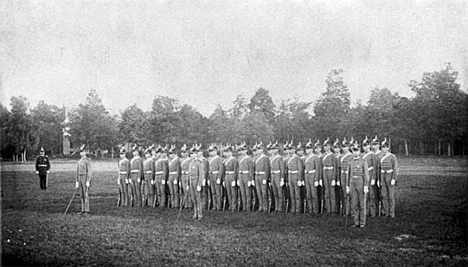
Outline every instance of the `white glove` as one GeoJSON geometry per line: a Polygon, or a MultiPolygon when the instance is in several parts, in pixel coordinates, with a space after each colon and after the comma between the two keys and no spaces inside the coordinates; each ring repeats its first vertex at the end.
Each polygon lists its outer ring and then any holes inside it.
{"type": "Polygon", "coordinates": [[[189,190],[189,186],[188,184],[186,190],[189,190]]]}
{"type": "Polygon", "coordinates": [[[141,179],[139,177],[137,180],[137,183],[140,183],[141,181],[141,179]]]}
{"type": "Polygon", "coordinates": [[[51,172],[48,170],[47,173],[48,174],[51,172]]]}
{"type": "Polygon", "coordinates": [[[349,194],[350,192],[350,188],[348,185],[346,188],[346,193],[349,194]]]}
{"type": "Polygon", "coordinates": [[[251,186],[255,186],[255,181],[253,179],[251,182],[251,186]]]}
{"type": "Polygon", "coordinates": [[[264,180],[262,180],[262,182],[265,186],[267,183],[267,182],[264,178],[264,180]]]}
{"type": "Polygon", "coordinates": [[[86,187],[90,187],[90,181],[87,181],[86,183],[86,187]]]}
{"type": "Polygon", "coordinates": [[[128,184],[129,183],[129,179],[125,179],[125,183],[128,184]]]}
{"type": "Polygon", "coordinates": [[[249,188],[251,185],[251,181],[248,181],[247,184],[249,188]]]}
{"type": "Polygon", "coordinates": [[[202,182],[202,186],[206,186],[206,179],[203,179],[202,182]]]}
{"type": "Polygon", "coordinates": [[[178,181],[176,180],[174,180],[174,185],[177,185],[178,181]]]}
{"type": "Polygon", "coordinates": [[[380,187],[380,181],[377,181],[377,187],[381,188],[380,187]]]}
{"type": "Polygon", "coordinates": [[[339,186],[340,186],[340,181],[336,181],[336,185],[339,186]]]}
{"type": "Polygon", "coordinates": [[[197,188],[196,188],[199,193],[201,190],[201,186],[199,185],[198,184],[197,188]]]}
{"type": "Polygon", "coordinates": [[[120,179],[117,179],[117,184],[120,185],[120,179]]]}
{"type": "Polygon", "coordinates": [[[395,185],[396,182],[395,179],[392,179],[390,183],[392,186],[395,185]]]}
{"type": "Polygon", "coordinates": [[[281,179],[280,182],[280,187],[284,186],[284,179],[281,179]]]}
{"type": "Polygon", "coordinates": [[[152,180],[150,181],[151,185],[154,185],[154,180],[152,180]]]}
{"type": "Polygon", "coordinates": [[[222,184],[224,188],[225,186],[225,182],[223,180],[222,184]]]}
{"type": "Polygon", "coordinates": [[[162,180],[161,182],[163,186],[164,185],[166,184],[166,180],[162,180]]]}
{"type": "Polygon", "coordinates": [[[301,181],[297,181],[297,186],[300,187],[301,187],[302,184],[301,181]]]}
{"type": "Polygon", "coordinates": [[[76,186],[75,184],[77,190],[79,187],[79,182],[76,182],[76,186]]]}
{"type": "Polygon", "coordinates": [[[210,180],[207,180],[207,185],[210,186],[210,180]]]}
{"type": "Polygon", "coordinates": [[[39,174],[39,171],[36,171],[36,174],[39,174]]]}
{"type": "Polygon", "coordinates": [[[235,187],[236,185],[236,181],[232,181],[231,184],[232,187],[235,187]]]}
{"type": "Polygon", "coordinates": [[[315,181],[314,184],[315,187],[318,187],[319,186],[319,182],[317,181],[315,181]]]}
{"type": "Polygon", "coordinates": [[[322,186],[323,186],[323,183],[321,178],[319,181],[319,185],[322,186]]]}
{"type": "Polygon", "coordinates": [[[219,178],[216,180],[217,184],[221,184],[221,180],[219,178]]]}
{"type": "Polygon", "coordinates": [[[335,186],[336,184],[335,180],[332,180],[331,185],[331,186],[335,186]]]}
{"type": "Polygon", "coordinates": [[[372,186],[375,185],[375,179],[373,179],[372,178],[371,183],[372,186]]]}
{"type": "Polygon", "coordinates": [[[364,192],[366,195],[369,191],[368,186],[364,186],[364,192]]]}

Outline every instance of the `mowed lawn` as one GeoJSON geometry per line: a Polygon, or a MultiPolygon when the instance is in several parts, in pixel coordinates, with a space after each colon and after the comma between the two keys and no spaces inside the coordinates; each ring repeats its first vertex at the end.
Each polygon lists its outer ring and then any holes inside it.
{"type": "MultiPolygon", "coordinates": [[[[440,158],[400,158],[401,171],[397,191],[396,218],[369,218],[365,229],[344,228],[345,218],[337,215],[242,213],[204,211],[203,221],[192,220],[192,211],[183,211],[180,220],[176,222],[177,210],[171,209],[136,208],[117,208],[116,162],[94,162],[95,179],[90,191],[91,215],[77,215],[80,208],[79,197],[75,198],[67,215],[62,215],[74,191],[75,163],[53,163],[48,191],[41,191],[32,164],[1,164],[2,266],[16,265],[39,266],[241,266],[460,266],[468,266],[467,231],[467,183],[468,171],[466,159],[440,158]]],[[[352,219],[348,218],[348,226],[352,225],[352,219]]]]}

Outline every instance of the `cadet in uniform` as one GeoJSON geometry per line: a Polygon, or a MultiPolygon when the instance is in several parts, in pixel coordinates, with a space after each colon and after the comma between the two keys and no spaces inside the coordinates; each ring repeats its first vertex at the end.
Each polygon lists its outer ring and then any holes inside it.
{"type": "Polygon", "coordinates": [[[346,183],[346,190],[348,194],[351,194],[351,199],[354,218],[354,227],[364,227],[366,223],[366,219],[365,196],[368,192],[368,185],[369,181],[367,161],[360,157],[360,151],[358,145],[352,145],[353,153],[353,159],[349,161],[348,168],[346,183]]]}
{"type": "Polygon", "coordinates": [[[321,144],[319,140],[317,140],[317,141],[314,145],[314,151],[319,163],[318,180],[318,197],[319,209],[319,213],[324,213],[324,202],[325,202],[323,182],[323,169],[322,156],[323,156],[322,152],[322,148],[321,144]]]}
{"type": "Polygon", "coordinates": [[[169,153],[169,160],[170,160],[168,164],[169,172],[168,183],[170,194],[170,204],[172,208],[179,208],[180,197],[179,194],[179,187],[181,170],[180,161],[175,151],[176,148],[175,145],[170,148],[169,153]]]}
{"type": "Polygon", "coordinates": [[[254,169],[255,171],[255,183],[257,194],[259,201],[259,211],[261,212],[263,211],[268,212],[268,200],[269,202],[268,195],[268,176],[270,172],[270,162],[268,157],[264,153],[264,148],[262,142],[256,146],[258,155],[255,161],[254,169]]]}
{"type": "Polygon", "coordinates": [[[227,202],[229,202],[229,205],[232,212],[236,211],[237,199],[237,191],[238,169],[239,165],[237,159],[232,155],[233,149],[229,144],[225,149],[225,154],[227,158],[226,158],[224,162],[225,178],[225,184],[227,191],[227,202]]]}
{"type": "Polygon", "coordinates": [[[386,138],[385,138],[381,145],[382,151],[379,160],[380,164],[381,180],[381,190],[382,208],[385,214],[393,219],[395,216],[395,186],[397,182],[397,178],[399,170],[396,156],[389,152],[388,142],[386,138]]]}
{"type": "MultiPolygon", "coordinates": [[[[310,140],[306,145],[306,152],[308,156],[305,160],[304,164],[305,166],[304,176],[305,182],[308,211],[307,210],[304,212],[308,212],[318,213],[318,197],[319,193],[318,188],[319,184],[320,164],[320,158],[313,151],[314,147],[310,140]]],[[[319,144],[318,140],[316,144],[319,144]]]]}
{"type": "Polygon", "coordinates": [[[353,157],[353,153],[349,152],[350,145],[346,139],[346,138],[342,141],[342,146],[343,154],[340,159],[341,171],[341,176],[340,181],[342,192],[342,204],[340,212],[343,215],[349,215],[351,211],[351,205],[348,198],[347,199],[346,186],[345,188],[346,183],[346,179],[348,172],[348,165],[350,161],[353,157]]]}
{"type": "Polygon", "coordinates": [[[80,194],[81,204],[81,210],[80,214],[89,213],[90,209],[89,206],[89,188],[91,184],[92,177],[92,173],[91,160],[87,155],[87,151],[85,149],[85,144],[80,149],[80,154],[81,158],[78,162],[77,166],[76,187],[80,194]]]}
{"type": "Polygon", "coordinates": [[[323,143],[325,153],[322,157],[323,173],[323,186],[324,192],[325,208],[328,213],[332,213],[336,212],[335,193],[334,188],[336,184],[336,172],[338,165],[337,160],[335,156],[330,150],[330,145],[328,137],[323,143]]]}
{"type": "Polygon", "coordinates": [[[154,164],[155,166],[155,181],[157,205],[161,208],[166,207],[166,196],[165,187],[167,182],[168,176],[168,164],[166,156],[165,151],[159,146],[156,151],[158,158],[154,164]]]}
{"type": "Polygon", "coordinates": [[[366,214],[372,216],[370,217],[375,217],[378,210],[378,201],[376,201],[378,198],[378,188],[376,182],[376,176],[377,172],[373,169],[377,164],[377,160],[376,156],[370,149],[370,143],[366,135],[363,141],[363,148],[364,152],[363,159],[367,161],[370,184],[369,185],[369,193],[367,197],[366,204],[367,210],[366,214]]]}
{"type": "Polygon", "coordinates": [[[276,141],[275,143],[269,146],[268,148],[271,155],[270,157],[270,161],[272,192],[274,196],[275,204],[275,212],[284,212],[284,202],[283,187],[285,183],[284,178],[284,164],[283,159],[278,153],[279,148],[276,141]]]}
{"type": "Polygon", "coordinates": [[[48,158],[45,154],[45,150],[42,146],[40,150],[40,154],[36,159],[36,165],[35,163],[36,174],[39,175],[40,183],[40,187],[42,190],[46,190],[48,185],[47,178],[48,173],[49,175],[50,169],[50,163],[48,158]]]}
{"type": "Polygon", "coordinates": [[[201,193],[202,201],[202,208],[206,210],[210,209],[209,205],[211,205],[210,201],[209,200],[210,195],[209,192],[210,188],[209,183],[209,160],[206,158],[209,156],[208,152],[203,150],[201,143],[198,147],[199,151],[198,152],[198,157],[202,162],[204,169],[204,175],[202,181],[202,189],[201,193]]]}
{"type": "Polygon", "coordinates": [[[119,175],[117,181],[117,182],[119,186],[119,193],[118,206],[128,207],[129,198],[127,185],[129,184],[130,174],[130,162],[126,157],[126,151],[123,147],[120,151],[120,160],[118,165],[119,169],[119,175]]]}
{"type": "Polygon", "coordinates": [[[143,164],[144,178],[142,182],[142,206],[146,207],[147,206],[153,206],[154,200],[154,175],[155,171],[153,157],[152,159],[151,153],[152,155],[151,147],[147,149],[146,149],[144,153],[145,155],[145,160],[143,164]]]}
{"type": "Polygon", "coordinates": [[[223,160],[218,154],[218,148],[216,145],[212,145],[209,149],[210,156],[209,165],[209,177],[211,193],[211,198],[214,204],[213,206],[215,210],[221,210],[222,206],[223,193],[222,180],[222,164],[223,160]]]}
{"type": "Polygon", "coordinates": [[[181,192],[180,197],[181,195],[181,200],[184,201],[185,200],[184,204],[184,208],[189,208],[191,207],[191,203],[189,187],[189,166],[192,159],[192,158],[188,157],[188,154],[187,147],[184,143],[184,145],[181,149],[181,156],[182,154],[181,163],[181,187],[180,185],[181,192]]]}
{"type": "Polygon", "coordinates": [[[135,145],[132,150],[133,157],[130,163],[131,167],[129,184],[130,186],[129,194],[130,196],[130,201],[129,206],[141,206],[142,199],[141,194],[141,180],[144,179],[143,166],[143,161],[140,156],[138,147],[135,145]]]}
{"type": "Polygon", "coordinates": [[[204,165],[200,157],[199,153],[199,149],[196,145],[191,148],[190,153],[191,160],[189,166],[189,185],[190,195],[192,200],[194,212],[194,219],[202,220],[202,202],[201,195],[202,185],[202,181],[205,177],[204,165]]]}
{"type": "Polygon", "coordinates": [[[302,160],[296,153],[296,148],[291,141],[289,145],[289,151],[291,152],[291,156],[287,161],[288,183],[289,183],[291,207],[291,212],[295,213],[299,213],[301,208],[301,203],[302,203],[301,199],[300,188],[302,186],[303,176],[303,164],[302,160]]]}
{"type": "Polygon", "coordinates": [[[291,197],[288,179],[288,168],[287,164],[289,159],[291,156],[290,150],[290,146],[288,142],[286,142],[283,146],[283,164],[284,164],[283,168],[284,172],[283,173],[283,177],[285,185],[283,188],[283,193],[285,201],[286,206],[285,207],[285,213],[289,212],[291,206],[291,202],[290,195],[291,197]]]}
{"type": "Polygon", "coordinates": [[[238,183],[239,185],[242,204],[242,208],[243,212],[252,210],[252,199],[250,187],[251,186],[251,182],[254,178],[254,165],[253,161],[247,154],[248,149],[245,143],[240,145],[239,150],[240,155],[239,160],[239,170],[238,183]]]}
{"type": "Polygon", "coordinates": [[[341,182],[341,172],[342,170],[341,165],[341,161],[340,161],[342,156],[341,151],[341,144],[340,142],[337,138],[336,140],[333,144],[333,151],[337,160],[338,166],[335,173],[336,173],[336,184],[335,188],[336,204],[336,208],[339,213],[341,213],[342,207],[343,196],[342,195],[342,189],[345,193],[345,189],[344,185],[343,187],[340,186],[341,182]]]}

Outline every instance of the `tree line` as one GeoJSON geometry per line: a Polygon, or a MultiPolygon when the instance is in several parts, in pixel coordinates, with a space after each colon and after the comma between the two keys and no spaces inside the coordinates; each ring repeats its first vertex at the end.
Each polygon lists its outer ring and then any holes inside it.
{"type": "MultiPolygon", "coordinates": [[[[448,62],[443,70],[424,73],[420,81],[411,80],[408,85],[414,93],[412,98],[403,97],[387,88],[373,88],[369,100],[365,105],[360,102],[351,105],[350,92],[343,78],[343,70],[333,70],[325,77],[326,89],[316,101],[309,101],[302,99],[285,99],[276,104],[265,87],[257,89],[253,97],[248,99],[239,94],[230,109],[223,109],[219,104],[212,114],[206,117],[191,106],[186,104],[182,105],[175,99],[165,96],[155,96],[150,110],[143,110],[135,104],[128,107],[116,116],[108,112],[95,90],[90,91],[85,102],[70,110],[70,128],[71,140],[75,147],[85,143],[93,150],[112,150],[119,144],[130,142],[145,146],[155,143],[160,144],[227,143],[284,141],[306,142],[310,139],[319,140],[349,137],[360,140],[367,136],[387,137],[390,141],[393,153],[405,154],[467,155],[468,96],[456,81],[458,74],[448,62]]],[[[24,160],[30,155],[34,155],[42,145],[49,155],[62,155],[62,140],[65,116],[65,107],[58,107],[41,101],[32,109],[24,96],[13,96],[11,100],[11,110],[0,104],[1,136],[1,155],[3,159],[24,160]]]]}

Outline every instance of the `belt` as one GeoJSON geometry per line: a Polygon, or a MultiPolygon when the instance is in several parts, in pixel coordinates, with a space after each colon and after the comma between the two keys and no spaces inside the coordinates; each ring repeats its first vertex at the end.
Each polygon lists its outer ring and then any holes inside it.
{"type": "Polygon", "coordinates": [[[226,171],[226,174],[234,174],[236,172],[232,171],[226,171]]]}
{"type": "Polygon", "coordinates": [[[324,167],[324,169],[329,170],[330,170],[334,169],[333,165],[332,167],[324,167]]]}
{"type": "Polygon", "coordinates": [[[145,174],[152,174],[152,171],[145,171],[145,174]]]}
{"type": "Polygon", "coordinates": [[[393,171],[393,169],[389,170],[381,170],[381,173],[392,173],[393,171]]]}
{"type": "Polygon", "coordinates": [[[353,180],[354,179],[362,178],[362,176],[352,176],[353,180]]]}
{"type": "Polygon", "coordinates": [[[131,170],[131,173],[139,173],[139,170],[131,170]]]}
{"type": "Polygon", "coordinates": [[[373,170],[373,167],[369,167],[368,170],[369,171],[373,170]]]}
{"type": "Polygon", "coordinates": [[[249,174],[249,171],[239,171],[240,174],[249,174]]]}
{"type": "Polygon", "coordinates": [[[160,175],[164,173],[163,171],[159,171],[155,172],[156,175],[160,175]]]}
{"type": "Polygon", "coordinates": [[[194,177],[190,176],[190,179],[198,179],[200,177],[196,176],[194,177]]]}
{"type": "Polygon", "coordinates": [[[349,172],[347,171],[343,171],[345,170],[341,171],[341,173],[347,174],[349,172]]]}
{"type": "Polygon", "coordinates": [[[210,171],[210,174],[218,174],[220,172],[218,171],[210,171]]]}
{"type": "Polygon", "coordinates": [[[129,172],[120,171],[119,174],[127,174],[129,172]]]}
{"type": "Polygon", "coordinates": [[[47,165],[41,164],[39,164],[38,167],[47,167],[47,165]]]}
{"type": "Polygon", "coordinates": [[[266,173],[263,171],[258,171],[260,172],[255,172],[255,174],[261,175],[266,173]]]}
{"type": "Polygon", "coordinates": [[[288,171],[288,173],[293,174],[295,174],[299,172],[297,171],[288,171]]]}
{"type": "Polygon", "coordinates": [[[274,170],[276,171],[271,171],[271,173],[276,174],[281,172],[281,170],[274,170]]]}
{"type": "Polygon", "coordinates": [[[187,171],[181,171],[183,172],[181,173],[186,175],[190,173],[187,171]]]}
{"type": "Polygon", "coordinates": [[[174,172],[169,172],[169,174],[174,175],[172,174],[177,174],[179,172],[176,171],[172,171],[174,172]]]}
{"type": "Polygon", "coordinates": [[[306,173],[311,174],[312,173],[316,173],[316,170],[309,170],[311,171],[306,171],[306,173]]]}

